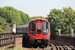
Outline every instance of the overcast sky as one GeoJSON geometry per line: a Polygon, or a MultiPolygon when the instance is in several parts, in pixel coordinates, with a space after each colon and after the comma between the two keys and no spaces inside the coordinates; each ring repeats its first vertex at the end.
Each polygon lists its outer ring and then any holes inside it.
{"type": "Polygon", "coordinates": [[[28,14],[30,17],[35,16],[41,16],[48,17],[46,16],[50,13],[50,9],[57,8],[58,9],[62,9],[64,7],[69,7],[69,6],[73,8],[75,11],[75,0],[0,0],[0,7],[9,6],[11,6],[17,9],[18,10],[24,11],[23,12],[28,14]]]}

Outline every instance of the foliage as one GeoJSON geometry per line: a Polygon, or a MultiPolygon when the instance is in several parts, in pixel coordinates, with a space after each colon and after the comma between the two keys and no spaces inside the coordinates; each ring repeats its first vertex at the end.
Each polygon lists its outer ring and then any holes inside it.
{"type": "Polygon", "coordinates": [[[7,20],[5,21],[10,25],[12,25],[12,23],[16,23],[18,27],[18,25],[28,24],[30,18],[29,18],[28,14],[24,13],[23,12],[16,9],[10,6],[7,6],[0,8],[0,17],[1,17],[7,20]]]}
{"type": "Polygon", "coordinates": [[[28,14],[24,13],[21,11],[19,11],[21,18],[21,24],[20,22],[21,25],[28,24],[30,20],[30,18],[28,14]]]}
{"type": "Polygon", "coordinates": [[[0,17],[0,33],[5,33],[6,32],[8,27],[8,22],[7,24],[5,19],[0,17]]]}
{"type": "Polygon", "coordinates": [[[12,48],[4,48],[0,50],[23,50],[22,47],[17,47],[19,48],[14,47],[12,48]]]}
{"type": "Polygon", "coordinates": [[[51,33],[54,34],[59,33],[57,32],[59,28],[60,30],[61,28],[62,34],[66,34],[70,33],[70,29],[73,29],[71,28],[75,29],[75,25],[74,27],[75,23],[75,11],[70,7],[66,8],[68,7],[63,7],[63,9],[52,9],[49,14],[48,17],[48,21],[50,22],[51,26],[51,33]]]}
{"type": "Polygon", "coordinates": [[[30,20],[34,19],[39,18],[45,19],[45,17],[41,16],[33,16],[35,17],[31,17],[30,20]]]}
{"type": "Polygon", "coordinates": [[[28,24],[30,20],[30,18],[28,14],[24,13],[21,11],[14,8],[10,6],[6,6],[4,7],[0,7],[0,24],[1,28],[0,29],[0,33],[4,33],[6,30],[7,28],[8,30],[7,26],[8,24],[8,26],[11,25],[13,24],[11,23],[16,23],[17,26],[20,25],[28,24]]]}

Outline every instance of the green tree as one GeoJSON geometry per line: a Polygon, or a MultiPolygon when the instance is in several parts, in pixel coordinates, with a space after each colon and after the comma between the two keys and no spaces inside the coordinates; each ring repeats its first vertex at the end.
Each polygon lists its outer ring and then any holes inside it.
{"type": "Polygon", "coordinates": [[[20,19],[21,19],[19,15],[19,12],[14,8],[9,6],[5,6],[5,7],[0,8],[0,17],[4,18],[5,19],[7,20],[5,21],[11,25],[13,22],[17,23],[17,25],[19,25],[20,19]]]}
{"type": "Polygon", "coordinates": [[[54,34],[58,33],[58,29],[61,29],[63,35],[64,34],[69,34],[70,33],[70,29],[73,28],[75,28],[74,26],[75,24],[75,11],[70,7],[66,8],[68,7],[63,7],[63,9],[52,9],[49,14],[48,16],[48,20],[51,24],[51,33],[54,34]]]}
{"type": "Polygon", "coordinates": [[[21,18],[21,25],[28,24],[30,20],[30,18],[28,14],[24,13],[21,11],[19,11],[21,18]]]}
{"type": "Polygon", "coordinates": [[[62,22],[63,24],[63,19],[64,15],[63,17],[64,13],[63,15],[62,10],[56,9],[52,9],[49,14],[48,17],[48,21],[50,22],[51,26],[51,31],[52,35],[56,34],[59,28],[60,29],[61,29],[63,25],[62,22]]]}
{"type": "Polygon", "coordinates": [[[10,24],[8,25],[12,25],[12,23],[16,23],[18,27],[18,25],[28,24],[28,23],[30,19],[28,14],[24,13],[23,12],[16,9],[10,6],[4,6],[6,7],[1,7],[0,10],[0,17],[4,18],[5,20],[6,18],[6,22],[10,24]]]}
{"type": "Polygon", "coordinates": [[[5,33],[7,31],[8,25],[9,24],[7,24],[5,19],[0,17],[0,33],[5,33]]]}
{"type": "Polygon", "coordinates": [[[74,10],[70,7],[66,8],[68,7],[63,7],[63,13],[65,14],[64,21],[66,29],[66,32],[65,33],[69,34],[71,29],[72,27],[73,29],[74,17],[74,10]]]}
{"type": "Polygon", "coordinates": [[[28,14],[24,13],[21,11],[14,8],[10,6],[6,6],[4,7],[0,7],[0,26],[1,26],[0,30],[3,30],[0,32],[5,32],[7,28],[7,25],[12,25],[12,23],[16,23],[17,26],[20,25],[28,24],[30,20],[30,18],[28,14]]]}

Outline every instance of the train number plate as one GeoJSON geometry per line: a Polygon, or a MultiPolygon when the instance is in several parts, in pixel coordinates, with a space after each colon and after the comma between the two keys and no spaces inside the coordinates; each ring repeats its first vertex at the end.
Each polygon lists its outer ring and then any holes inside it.
{"type": "Polygon", "coordinates": [[[37,42],[41,42],[41,40],[37,40],[37,42]]]}

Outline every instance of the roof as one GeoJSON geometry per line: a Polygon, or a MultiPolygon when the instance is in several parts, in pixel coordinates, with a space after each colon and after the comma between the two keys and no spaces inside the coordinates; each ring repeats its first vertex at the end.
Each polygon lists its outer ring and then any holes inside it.
{"type": "Polygon", "coordinates": [[[21,28],[28,27],[28,23],[27,25],[23,25],[17,26],[17,28],[21,28]]]}

